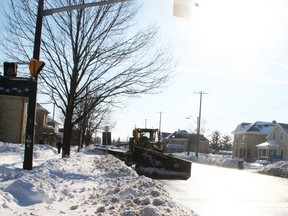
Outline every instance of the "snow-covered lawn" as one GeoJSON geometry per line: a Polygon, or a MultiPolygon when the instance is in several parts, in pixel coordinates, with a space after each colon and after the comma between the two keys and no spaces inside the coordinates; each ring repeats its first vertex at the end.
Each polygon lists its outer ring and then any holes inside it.
{"type": "Polygon", "coordinates": [[[62,158],[57,153],[56,149],[48,145],[34,145],[34,153],[33,168],[31,171],[23,170],[24,145],[18,144],[5,144],[0,142],[0,215],[36,215],[40,216],[45,215],[103,215],[140,216],[193,215],[179,207],[161,185],[152,179],[142,176],[138,176],[136,172],[119,160],[110,155],[104,155],[91,148],[82,149],[81,153],[72,148],[70,158],[62,158]]]}

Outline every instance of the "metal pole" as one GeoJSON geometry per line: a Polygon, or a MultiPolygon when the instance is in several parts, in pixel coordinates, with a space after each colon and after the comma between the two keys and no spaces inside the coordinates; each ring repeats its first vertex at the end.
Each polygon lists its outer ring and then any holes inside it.
{"type": "MultiPolygon", "coordinates": [[[[37,92],[37,77],[31,77],[31,82],[29,98],[28,109],[28,113],[26,131],[25,148],[24,161],[23,165],[23,169],[28,170],[32,170],[33,164],[33,151],[35,135],[34,131],[35,123],[36,106],[37,92]]],[[[33,59],[39,60],[40,56],[41,37],[42,27],[43,16],[44,4],[44,0],[39,0],[38,7],[36,26],[35,33],[34,48],[33,55],[33,59]]]]}

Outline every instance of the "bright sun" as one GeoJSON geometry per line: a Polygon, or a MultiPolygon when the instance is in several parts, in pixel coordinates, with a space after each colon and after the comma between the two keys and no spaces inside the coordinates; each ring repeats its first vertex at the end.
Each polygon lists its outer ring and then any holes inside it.
{"type": "Polygon", "coordinates": [[[277,33],[277,19],[279,19],[279,12],[273,6],[273,1],[265,1],[255,0],[251,1],[245,0],[240,1],[222,0],[213,1],[209,0],[202,0],[199,7],[192,12],[193,14],[191,21],[192,28],[196,28],[195,32],[198,36],[203,49],[208,54],[219,56],[250,56],[257,57],[259,53],[273,42],[273,39],[277,33]]]}

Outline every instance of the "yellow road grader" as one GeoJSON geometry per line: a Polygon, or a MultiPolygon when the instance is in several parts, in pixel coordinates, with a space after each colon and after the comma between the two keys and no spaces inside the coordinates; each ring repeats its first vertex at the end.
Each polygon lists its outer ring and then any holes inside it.
{"type": "Polygon", "coordinates": [[[158,129],[140,128],[135,128],[133,131],[133,135],[130,139],[129,144],[129,150],[125,152],[113,149],[106,149],[107,152],[124,161],[129,166],[134,166],[135,170],[140,175],[144,175],[156,179],[179,179],[186,180],[190,178],[191,172],[191,166],[192,162],[175,156],[171,154],[164,153],[165,151],[165,147],[168,141],[165,143],[161,141],[160,137],[160,133],[158,129]]]}
{"type": "Polygon", "coordinates": [[[185,180],[189,178],[191,174],[191,161],[186,160],[172,155],[164,153],[166,144],[163,143],[160,138],[160,133],[158,129],[138,128],[133,130],[133,137],[130,138],[129,147],[129,151],[125,154],[127,155],[126,162],[127,165],[135,164],[135,169],[138,174],[142,174],[153,178],[164,179],[183,179],[185,180]]]}

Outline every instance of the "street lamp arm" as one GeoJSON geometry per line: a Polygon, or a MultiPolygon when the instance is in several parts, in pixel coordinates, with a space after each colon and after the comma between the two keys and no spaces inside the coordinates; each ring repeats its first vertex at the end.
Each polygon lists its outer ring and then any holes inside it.
{"type": "Polygon", "coordinates": [[[128,1],[130,0],[105,0],[107,1],[103,1],[97,2],[84,4],[71,6],[59,8],[51,9],[47,9],[42,11],[42,16],[54,15],[52,14],[57,13],[58,13],[66,11],[69,11],[77,9],[82,9],[95,6],[99,6],[109,4],[121,2],[128,1]]]}

